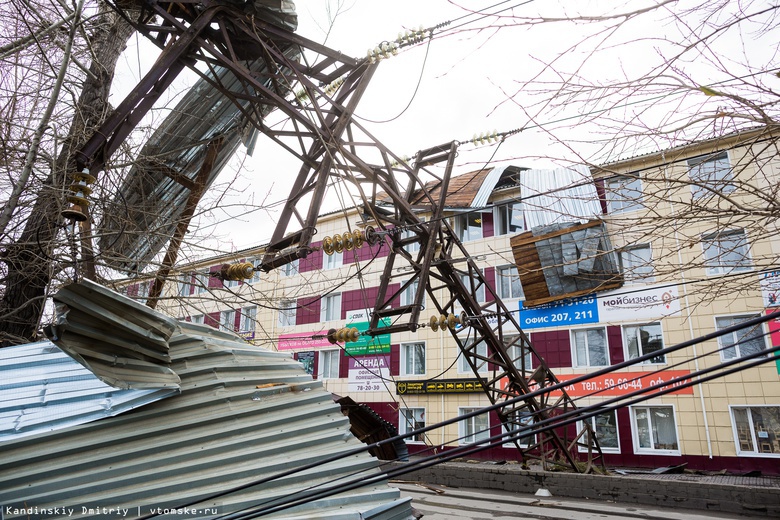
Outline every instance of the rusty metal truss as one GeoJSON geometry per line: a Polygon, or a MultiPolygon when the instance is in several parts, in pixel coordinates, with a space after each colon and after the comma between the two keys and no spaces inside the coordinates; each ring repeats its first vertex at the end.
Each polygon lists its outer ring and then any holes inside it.
{"type": "MultiPolygon", "coordinates": [[[[185,64],[227,68],[241,81],[241,91],[221,89],[255,128],[298,158],[302,164],[259,268],[267,272],[310,254],[323,199],[331,183],[343,183],[377,233],[388,238],[391,245],[368,334],[413,331],[426,324],[420,321],[425,291],[441,316],[465,316],[460,326],[447,326],[469,365],[482,382],[491,404],[500,404],[519,397],[521,401],[501,407],[497,413],[508,432],[576,409],[566,391],[544,392],[524,399],[530,392],[547,388],[559,382],[499,298],[444,217],[445,200],[457,150],[456,141],[418,152],[413,161],[395,155],[355,119],[355,111],[380,61],[380,55],[354,59],[247,14],[230,2],[209,0],[168,2],[149,0],[132,4],[135,10],[122,10],[139,30],[165,49],[154,67],[98,133],[83,147],[77,160],[92,171],[100,170],[100,162],[112,153],[185,64]],[[266,125],[262,116],[270,105],[287,119],[278,125],[266,125]],[[409,305],[393,308],[390,303],[406,288],[415,294],[409,305]],[[267,63],[261,74],[244,67],[243,61],[260,57],[267,63]],[[390,281],[400,276],[395,269],[403,263],[405,270],[399,291],[389,291],[390,281]],[[292,61],[281,49],[292,45],[300,47],[300,60],[292,61]],[[378,328],[379,320],[388,316],[393,320],[389,327],[378,328]],[[479,303],[474,295],[484,289],[486,303],[479,303]],[[430,216],[425,222],[418,215],[423,212],[430,216]]],[[[530,433],[532,441],[516,445],[524,459],[541,459],[545,465],[559,464],[577,471],[590,471],[602,458],[591,428],[585,424],[584,435],[571,435],[567,428],[530,433]],[[577,447],[588,449],[588,464],[578,464],[577,447]]],[[[403,41],[378,47],[388,53],[414,43],[403,41]]]]}

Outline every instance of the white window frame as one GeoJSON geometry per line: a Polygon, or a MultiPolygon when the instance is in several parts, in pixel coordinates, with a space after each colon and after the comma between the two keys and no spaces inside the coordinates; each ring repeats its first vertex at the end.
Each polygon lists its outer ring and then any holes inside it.
{"type": "Polygon", "coordinates": [[[638,244],[620,249],[619,256],[624,282],[626,284],[644,284],[654,282],[655,278],[654,273],[652,249],[650,244],[638,244]],[[638,251],[648,251],[647,259],[643,258],[636,254],[638,251]]]}
{"type": "Polygon", "coordinates": [[[605,197],[607,202],[608,214],[621,214],[640,210],[644,208],[643,202],[642,181],[639,176],[631,175],[621,175],[605,181],[605,197]],[[628,195],[631,194],[636,193],[636,195],[628,195]]]}
{"type": "MultiPolygon", "coordinates": [[[[477,303],[486,303],[486,282],[477,287],[475,295],[473,295],[477,303]]],[[[460,274],[460,278],[467,291],[471,291],[471,285],[472,277],[468,273],[460,274]]],[[[474,282],[479,283],[479,279],[475,279],[474,282]]]]}
{"type": "Polygon", "coordinates": [[[331,379],[339,379],[340,357],[339,355],[341,351],[337,349],[323,349],[318,351],[319,360],[318,367],[318,378],[322,380],[331,379]],[[335,364],[335,375],[334,373],[334,362],[335,364]]]}
{"type": "Polygon", "coordinates": [[[340,268],[343,264],[343,253],[333,251],[333,254],[329,255],[323,253],[324,257],[323,264],[323,269],[327,270],[340,268]]]}
{"type": "Polygon", "coordinates": [[[520,202],[502,202],[494,207],[494,230],[495,236],[500,236],[524,232],[526,229],[525,225],[523,204],[520,202]],[[516,220],[520,220],[520,225],[511,223],[516,220]]]}
{"type": "Polygon", "coordinates": [[[194,273],[195,278],[194,282],[195,282],[194,294],[202,294],[208,291],[209,287],[210,272],[207,270],[199,270],[194,273]]]}
{"type": "Polygon", "coordinates": [[[484,238],[483,221],[483,217],[481,212],[469,212],[465,213],[457,214],[453,216],[453,226],[458,237],[463,242],[467,242],[477,240],[484,238]],[[476,231],[477,226],[470,226],[469,223],[473,221],[474,222],[479,224],[479,232],[476,231]]]}
{"type": "Polygon", "coordinates": [[[519,301],[525,299],[524,293],[519,275],[518,270],[516,265],[504,265],[496,268],[496,284],[499,296],[503,300],[511,300],[515,299],[519,301]],[[517,295],[514,289],[515,285],[515,280],[519,288],[519,292],[517,295]],[[507,292],[507,286],[508,288],[508,295],[507,292]]]}
{"type": "Polygon", "coordinates": [[[707,275],[715,276],[739,272],[751,271],[753,268],[749,241],[744,229],[731,229],[705,235],[701,238],[705,270],[707,275]],[[730,265],[730,259],[724,259],[724,255],[736,253],[741,257],[736,265],[730,265]],[[724,247],[724,242],[732,237],[740,237],[733,246],[724,247]],[[737,252],[737,247],[742,250],[737,252]]]}
{"type": "MultiPolygon", "coordinates": [[[[598,430],[596,426],[596,421],[598,416],[610,414],[614,417],[615,425],[615,434],[617,443],[617,447],[605,447],[599,439],[599,445],[602,453],[612,453],[617,454],[621,453],[620,440],[620,427],[617,415],[617,411],[613,409],[602,412],[597,415],[590,417],[586,420],[590,424],[592,429],[598,438],[598,430]]],[[[581,420],[577,422],[577,429],[578,435],[584,430],[584,421],[581,420]]],[[[580,445],[578,447],[578,451],[584,453],[588,451],[587,447],[580,445]]],[[[580,442],[584,444],[588,440],[584,434],[580,439],[580,442]]]]}
{"type": "MultiPolygon", "coordinates": [[[[490,425],[489,414],[487,412],[465,419],[458,420],[458,441],[459,445],[471,444],[476,442],[482,445],[490,436],[490,425]]],[[[479,407],[458,407],[458,416],[460,416],[479,410],[479,407]]]]}
{"type": "MultiPolygon", "coordinates": [[[[527,448],[537,443],[537,433],[532,433],[517,440],[518,441],[508,440],[502,442],[501,446],[505,448],[515,448],[516,445],[522,448],[527,448]]],[[[511,420],[518,422],[520,426],[528,426],[533,424],[533,414],[530,412],[516,411],[511,414],[515,416],[511,420]]],[[[506,424],[502,424],[502,429],[503,433],[510,434],[511,430],[506,424]]]]}
{"type": "MultiPolygon", "coordinates": [[[[745,345],[738,344],[745,339],[744,335],[750,333],[749,340],[761,340],[763,347],[761,350],[768,350],[765,330],[763,324],[756,324],[751,327],[733,332],[718,337],[719,352],[722,361],[726,361],[744,357],[747,354],[743,354],[741,350],[745,345]],[[727,356],[727,348],[734,348],[735,356],[727,356]],[[731,340],[728,345],[723,342],[727,338],[731,340]]],[[[759,317],[759,314],[744,315],[740,314],[738,315],[723,315],[714,317],[715,325],[715,330],[719,331],[725,328],[753,318],[759,317]],[[727,319],[734,322],[721,326],[718,321],[727,319]]],[[[768,356],[768,353],[762,357],[768,356]]]]}
{"type": "Polygon", "coordinates": [[[280,327],[292,327],[296,325],[296,314],[297,301],[295,300],[282,299],[279,303],[278,314],[279,312],[278,323],[280,327]]]}
{"type": "Polygon", "coordinates": [[[691,186],[691,192],[693,199],[700,199],[710,197],[715,195],[711,190],[717,192],[726,194],[735,191],[736,186],[730,182],[733,181],[733,175],[730,158],[728,153],[724,151],[691,158],[687,160],[688,170],[688,175],[693,184],[691,186]],[[704,171],[703,165],[712,165],[706,169],[710,171],[704,171]],[[725,159],[725,168],[722,167],[722,163],[725,159]]]}
{"type": "Polygon", "coordinates": [[[522,352],[522,347],[519,341],[511,346],[507,346],[518,336],[510,335],[505,335],[504,337],[505,347],[509,356],[513,361],[514,366],[519,370],[525,369],[525,373],[531,373],[533,370],[533,356],[530,348],[524,353],[525,362],[525,368],[520,361],[520,355],[522,352]]]}
{"type": "MultiPolygon", "coordinates": [[[[425,420],[426,410],[424,407],[409,407],[407,408],[399,408],[399,414],[398,429],[400,436],[422,428],[426,426],[425,420]],[[414,423],[410,424],[410,418],[406,416],[405,412],[411,412],[412,415],[411,419],[414,423]]],[[[425,444],[425,434],[423,433],[404,439],[406,443],[413,444],[425,444]]]]}
{"type": "Polygon", "coordinates": [[[182,297],[186,297],[190,296],[193,292],[193,286],[192,282],[193,274],[191,273],[184,273],[180,274],[178,282],[178,296],[182,297]]]}
{"type": "Polygon", "coordinates": [[[410,342],[402,342],[399,347],[400,353],[400,363],[401,375],[406,376],[418,376],[425,375],[426,369],[427,346],[425,341],[414,341],[410,342]],[[409,360],[409,350],[417,345],[422,345],[422,366],[418,366],[415,359],[409,360]],[[409,369],[408,363],[412,362],[411,372],[409,369]]]}
{"type": "Polygon", "coordinates": [[[570,333],[570,337],[572,360],[572,367],[579,368],[603,367],[611,365],[608,339],[606,328],[601,326],[589,327],[571,329],[570,333]],[[589,337],[587,333],[590,331],[599,331],[603,334],[605,353],[605,364],[601,365],[593,364],[591,361],[591,352],[589,346],[589,337]],[[585,333],[586,343],[586,354],[587,360],[585,364],[581,364],[577,352],[577,343],[576,339],[578,333],[585,333]]]}
{"type": "MultiPolygon", "coordinates": [[[[400,306],[406,306],[414,304],[414,299],[419,286],[419,278],[414,280],[414,282],[408,286],[401,292],[400,297],[400,306]]],[[[405,282],[402,282],[402,286],[405,282]]],[[[424,310],[424,304],[423,307],[424,310]]]]}
{"type": "Polygon", "coordinates": [[[247,307],[241,309],[240,322],[240,332],[253,332],[256,330],[257,306],[247,307]]]}
{"type": "MultiPolygon", "coordinates": [[[[682,453],[680,448],[681,444],[679,433],[679,426],[676,419],[677,415],[675,405],[671,404],[648,405],[645,404],[641,405],[635,405],[629,406],[631,422],[634,453],[640,455],[646,454],[657,455],[676,455],[678,456],[682,453]],[[673,420],[674,418],[674,432],[677,449],[670,449],[648,448],[640,447],[639,440],[639,429],[637,424],[636,415],[637,410],[646,409],[649,411],[654,408],[667,408],[671,409],[673,420]]],[[[651,442],[655,445],[652,433],[653,429],[652,420],[652,414],[648,412],[648,418],[651,442]]]]}
{"type": "Polygon", "coordinates": [[[205,315],[203,314],[198,314],[196,315],[192,315],[191,318],[191,322],[197,324],[204,324],[205,322],[205,315]]]}
{"type": "Polygon", "coordinates": [[[235,332],[235,310],[230,309],[221,311],[220,310],[219,330],[229,332],[235,332]]]}
{"type": "MultiPolygon", "coordinates": [[[[622,342],[624,351],[624,360],[630,360],[645,355],[644,349],[639,349],[638,355],[632,358],[629,351],[629,344],[627,331],[626,329],[630,327],[637,327],[639,328],[657,325],[660,329],[661,333],[661,341],[662,345],[661,349],[665,348],[665,343],[663,335],[663,327],[660,321],[652,321],[654,322],[641,323],[625,324],[621,325],[622,342]]],[[[655,361],[651,358],[643,363],[645,365],[663,365],[667,363],[664,355],[662,361],[655,361]]]]}
{"type": "MultiPolygon", "coordinates": [[[[466,360],[466,358],[462,351],[459,351],[458,358],[458,374],[475,374],[466,360]]],[[[477,354],[487,358],[487,343],[483,341],[478,343],[477,354]]],[[[483,362],[483,364],[478,367],[478,372],[481,374],[487,374],[489,371],[489,367],[487,362],[483,362]]]]}
{"type": "Polygon", "coordinates": [[[149,295],[151,282],[147,281],[143,281],[138,284],[137,296],[137,300],[141,303],[146,303],[149,295]]]}
{"type": "MultiPolygon", "coordinates": [[[[254,284],[261,280],[261,271],[254,270],[251,278],[244,283],[254,284]]],[[[258,258],[249,258],[245,261],[256,267],[258,262],[258,258]]]]}
{"type": "Polygon", "coordinates": [[[321,300],[320,322],[324,322],[341,320],[341,293],[334,293],[324,296],[321,300]]]}
{"type": "Polygon", "coordinates": [[[299,259],[296,259],[291,262],[285,264],[279,268],[280,272],[283,277],[289,277],[297,275],[299,272],[299,259]]]}
{"type": "Polygon", "coordinates": [[[759,405],[729,405],[729,409],[731,420],[736,452],[737,456],[743,456],[769,458],[780,458],[780,424],[770,430],[765,428],[767,436],[765,441],[760,432],[758,432],[752,415],[749,409],[756,408],[777,408],[780,414],[780,405],[766,404],[759,405]],[[741,444],[741,433],[738,428],[736,417],[734,411],[737,409],[746,410],[749,427],[751,450],[743,450],[741,444]],[[762,448],[766,445],[778,451],[762,451],[762,448]]]}

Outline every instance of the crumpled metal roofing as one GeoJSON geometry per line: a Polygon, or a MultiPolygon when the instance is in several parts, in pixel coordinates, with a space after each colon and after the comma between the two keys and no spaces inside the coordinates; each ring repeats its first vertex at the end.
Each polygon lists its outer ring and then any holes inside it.
{"type": "Polygon", "coordinates": [[[91,372],[48,340],[0,349],[0,442],[0,451],[4,441],[55,430],[117,415],[178,393],[177,388],[149,389],[119,389],[102,382],[91,372]]]}
{"type": "Polygon", "coordinates": [[[531,229],[536,227],[567,222],[586,222],[602,214],[599,198],[588,167],[584,165],[573,165],[567,168],[525,170],[520,173],[521,194],[527,228],[531,229]]]}
{"type": "MultiPolygon", "coordinates": [[[[0,500],[6,518],[115,518],[120,515],[93,508],[128,509],[127,518],[138,518],[154,511],[187,507],[192,514],[154,515],[163,518],[212,518],[287,497],[320,485],[326,485],[357,476],[382,476],[377,460],[364,452],[350,453],[364,445],[349,433],[349,422],[320,381],[314,381],[289,354],[266,350],[243,342],[237,335],[181,321],[167,339],[169,362],[159,361],[180,377],[180,393],[114,417],[4,442],[0,446],[0,500]],[[259,479],[347,452],[350,456],[255,486],[251,485],[259,479]],[[60,514],[47,514],[58,507],[60,514]]],[[[270,514],[264,518],[307,519],[413,519],[410,500],[401,498],[400,492],[382,481],[270,514]]],[[[113,292],[111,317],[124,338],[113,353],[107,341],[94,346],[102,354],[128,358],[146,355],[128,346],[129,331],[124,319],[135,320],[134,314],[140,312],[130,299],[113,292]]],[[[56,328],[59,347],[70,351],[68,323],[73,319],[81,339],[93,334],[90,319],[97,319],[94,305],[71,306],[56,328]]],[[[59,290],[55,302],[77,301],[80,294],[111,292],[86,280],[59,290]]],[[[117,365],[122,380],[131,388],[136,380],[148,388],[148,372],[143,367],[117,365]]],[[[83,361],[101,358],[83,354],[85,341],[78,342],[83,361]]],[[[94,336],[101,336],[103,324],[94,323],[94,336]]],[[[150,315],[160,314],[148,309],[144,318],[150,315]]],[[[100,367],[109,372],[109,364],[100,367]]]]}

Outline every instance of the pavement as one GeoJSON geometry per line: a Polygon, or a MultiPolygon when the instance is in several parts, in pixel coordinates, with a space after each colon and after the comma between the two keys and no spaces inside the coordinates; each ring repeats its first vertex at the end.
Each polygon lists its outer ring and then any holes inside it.
{"type": "Polygon", "coordinates": [[[642,519],[647,520],[695,520],[766,519],[765,515],[759,516],[630,504],[620,504],[606,501],[557,497],[545,497],[494,490],[454,488],[394,480],[391,485],[398,488],[403,496],[412,498],[412,505],[422,516],[422,520],[515,520],[519,519],[608,520],[642,519]]]}

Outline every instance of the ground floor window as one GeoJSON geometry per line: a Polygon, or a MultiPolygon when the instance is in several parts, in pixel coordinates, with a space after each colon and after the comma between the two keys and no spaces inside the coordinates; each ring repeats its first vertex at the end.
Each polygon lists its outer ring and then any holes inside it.
{"type": "MultiPolygon", "coordinates": [[[[399,434],[403,435],[425,427],[425,408],[407,408],[399,410],[399,434]]],[[[406,442],[425,442],[425,433],[418,433],[411,437],[405,438],[406,442]]]]}
{"type": "MultiPolygon", "coordinates": [[[[488,413],[484,413],[459,421],[459,444],[465,444],[478,443],[486,440],[490,437],[488,413]]],[[[459,408],[459,415],[462,416],[480,410],[480,408],[459,408]]]]}
{"type": "Polygon", "coordinates": [[[322,379],[334,379],[339,377],[339,358],[340,350],[322,350],[319,352],[320,356],[319,371],[322,379]]]}
{"type": "MultiPolygon", "coordinates": [[[[602,452],[609,453],[620,453],[618,430],[617,414],[615,410],[611,410],[591,417],[585,420],[591,427],[597,439],[602,452]]],[[[582,431],[583,427],[583,421],[578,421],[578,433],[582,431]]],[[[583,443],[587,442],[587,438],[583,435],[580,440],[583,443]]],[[[587,451],[582,446],[579,451],[587,451]]]]}
{"type": "Polygon", "coordinates": [[[536,434],[531,433],[530,427],[533,425],[533,413],[526,411],[515,411],[509,415],[508,423],[503,424],[504,432],[512,435],[512,438],[507,438],[504,447],[515,447],[515,441],[520,448],[527,448],[536,444],[536,434]],[[527,429],[528,433],[524,433],[527,429]]]}
{"type": "Polygon", "coordinates": [[[674,409],[672,406],[639,406],[631,408],[634,449],[635,453],[652,453],[676,455],[680,455],[674,409]]]}
{"type": "Polygon", "coordinates": [[[732,417],[736,440],[738,454],[748,454],[753,455],[757,454],[780,455],[780,406],[752,406],[738,407],[731,407],[732,417]]]}

